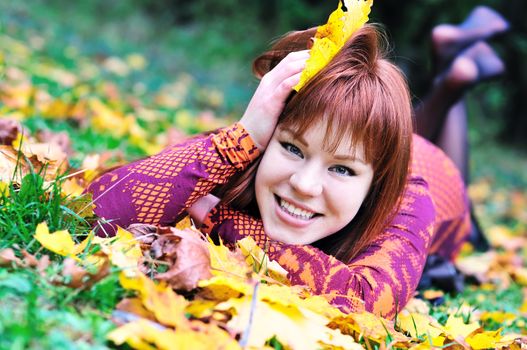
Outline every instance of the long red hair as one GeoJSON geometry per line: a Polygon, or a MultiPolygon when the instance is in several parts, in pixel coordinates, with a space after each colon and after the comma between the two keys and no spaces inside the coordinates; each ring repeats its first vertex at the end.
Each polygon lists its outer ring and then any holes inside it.
{"type": "MultiPolygon", "coordinates": [[[[379,30],[374,25],[365,25],[354,34],[332,60],[297,93],[292,93],[278,122],[298,135],[302,135],[307,129],[321,121],[326,121],[328,138],[324,141],[330,150],[335,150],[341,141],[352,139],[352,150],[358,145],[363,145],[366,161],[372,164],[374,175],[369,192],[355,218],[344,229],[312,244],[342,261],[348,262],[356,256],[384,229],[397,209],[406,182],[411,152],[412,128],[411,101],[406,81],[400,70],[386,59],[379,30]]],[[[316,28],[289,33],[278,40],[272,48],[254,61],[253,70],[256,76],[262,77],[290,52],[308,48],[316,28]]],[[[258,163],[254,163],[252,167],[235,179],[222,190],[222,197],[224,201],[239,209],[255,210],[254,179],[258,163]]]]}

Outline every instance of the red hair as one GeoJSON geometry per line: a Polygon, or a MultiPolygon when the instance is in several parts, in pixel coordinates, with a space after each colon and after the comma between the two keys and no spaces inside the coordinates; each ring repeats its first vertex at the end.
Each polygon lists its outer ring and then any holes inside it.
{"type": "MultiPolygon", "coordinates": [[[[359,145],[363,146],[366,162],[372,164],[374,174],[370,190],[355,218],[344,229],[312,244],[342,261],[348,262],[369,244],[378,234],[382,232],[397,209],[406,181],[410,159],[412,134],[411,101],[406,81],[400,70],[385,58],[379,31],[372,25],[365,25],[354,34],[332,60],[297,93],[292,93],[279,120],[279,124],[295,131],[296,136],[302,135],[308,128],[322,121],[326,122],[327,128],[325,144],[333,152],[342,141],[351,139],[352,151],[359,145]]],[[[289,33],[277,41],[271,49],[256,59],[252,67],[256,75],[261,77],[270,70],[291,51],[306,49],[316,29],[289,33]]],[[[254,163],[252,167],[224,188],[223,200],[240,209],[254,208],[254,177],[258,163],[254,163]]]]}

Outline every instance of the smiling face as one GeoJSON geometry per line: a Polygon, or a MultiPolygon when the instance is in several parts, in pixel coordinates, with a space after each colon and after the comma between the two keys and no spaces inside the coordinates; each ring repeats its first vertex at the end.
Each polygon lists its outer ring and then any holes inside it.
{"type": "Polygon", "coordinates": [[[373,177],[373,166],[365,162],[364,152],[361,145],[350,151],[351,142],[340,142],[334,153],[326,147],[325,140],[327,129],[322,122],[307,129],[303,135],[296,137],[293,130],[278,126],[263,156],[256,175],[255,185],[256,199],[266,233],[272,239],[291,244],[309,244],[335,233],[351,222],[357,213],[368,193],[373,177]]]}

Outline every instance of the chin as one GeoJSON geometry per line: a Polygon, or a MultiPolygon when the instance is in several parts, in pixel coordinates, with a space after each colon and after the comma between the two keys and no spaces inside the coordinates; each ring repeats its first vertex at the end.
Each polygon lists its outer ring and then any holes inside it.
{"type": "Polygon", "coordinates": [[[305,237],[294,237],[299,234],[294,234],[292,233],[284,235],[285,234],[279,234],[267,233],[267,236],[273,240],[283,243],[293,245],[303,245],[310,244],[314,241],[305,240],[305,237]]]}

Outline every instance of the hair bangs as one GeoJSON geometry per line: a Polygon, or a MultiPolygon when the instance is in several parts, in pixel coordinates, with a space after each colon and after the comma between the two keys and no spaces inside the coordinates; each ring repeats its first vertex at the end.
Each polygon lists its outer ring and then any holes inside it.
{"type": "Polygon", "coordinates": [[[310,82],[298,93],[293,96],[286,106],[280,120],[280,125],[292,130],[296,137],[302,136],[311,127],[325,127],[324,148],[329,152],[334,153],[343,144],[349,146],[349,154],[354,158],[359,149],[364,152],[364,161],[371,164],[375,167],[377,158],[383,147],[378,137],[379,131],[384,125],[382,118],[376,111],[376,101],[374,97],[375,93],[366,93],[375,90],[375,85],[368,81],[368,77],[359,77],[349,76],[349,72],[344,76],[333,79],[316,79],[310,82]]]}

